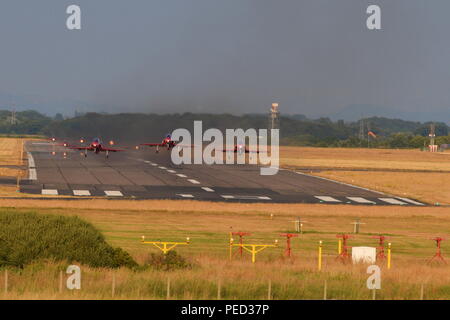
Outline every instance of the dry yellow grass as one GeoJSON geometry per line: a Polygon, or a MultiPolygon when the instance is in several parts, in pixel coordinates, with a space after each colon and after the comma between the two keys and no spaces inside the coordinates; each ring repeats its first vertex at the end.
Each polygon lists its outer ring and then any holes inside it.
{"type": "MultiPolygon", "coordinates": [[[[370,299],[371,294],[365,286],[367,278],[366,266],[356,265],[344,265],[335,260],[337,246],[336,233],[350,232],[355,217],[361,217],[366,224],[362,226],[361,233],[350,240],[349,245],[375,246],[376,242],[370,235],[380,233],[388,234],[393,248],[392,270],[387,270],[382,262],[382,289],[377,295],[379,299],[418,299],[420,292],[420,285],[425,284],[425,299],[449,299],[450,295],[447,279],[448,268],[444,266],[428,266],[425,261],[434,254],[434,242],[428,239],[436,235],[445,236],[450,222],[450,208],[387,207],[307,205],[249,205],[206,203],[191,201],[143,201],[138,209],[131,201],[81,201],[41,201],[46,207],[35,211],[48,214],[76,215],[90,222],[100,230],[111,244],[125,248],[138,262],[143,263],[150,252],[157,252],[156,247],[140,244],[140,235],[146,235],[150,239],[183,241],[187,235],[191,238],[191,245],[177,248],[177,252],[193,260],[197,266],[193,270],[133,272],[125,269],[116,270],[96,269],[82,266],[82,290],[73,292],[64,289],[62,293],[58,292],[58,271],[64,269],[63,264],[44,263],[30,266],[19,272],[10,272],[10,292],[2,296],[7,299],[111,299],[112,274],[116,276],[116,299],[165,299],[166,278],[171,278],[171,297],[178,299],[215,299],[217,295],[217,282],[221,281],[223,299],[263,299],[267,297],[268,280],[272,281],[272,291],[274,299],[322,299],[324,280],[328,283],[328,297],[335,299],[370,299]],[[245,242],[272,243],[275,238],[280,239],[280,247],[267,249],[259,254],[255,265],[251,264],[249,255],[245,254],[243,259],[234,258],[231,263],[228,259],[228,235],[231,230],[252,232],[245,242]],[[293,229],[293,220],[297,215],[308,221],[304,228],[305,233],[292,241],[294,257],[293,261],[282,258],[285,244],[279,234],[293,229]],[[317,272],[317,244],[320,239],[324,244],[324,263],[322,272],[317,272]],[[268,218],[271,212],[275,214],[273,219],[268,218]],[[54,209],[48,208],[48,204],[53,204],[54,209]]],[[[34,200],[20,200],[15,204],[22,207],[24,202],[38,202],[34,200]]],[[[445,257],[450,249],[445,241],[443,247],[445,257]]],[[[3,275],[0,271],[0,284],[3,280],[3,275]]],[[[20,211],[31,209],[14,209],[20,211]]]]}
{"type": "Polygon", "coordinates": [[[437,153],[423,152],[419,150],[389,149],[369,149],[347,148],[323,148],[301,147],[280,147],[280,161],[282,166],[293,167],[307,167],[312,168],[316,167],[333,168],[396,169],[423,170],[427,170],[431,171],[435,170],[450,171],[450,153],[437,153]]]}
{"type": "Polygon", "coordinates": [[[21,155],[22,157],[22,152],[23,144],[26,140],[19,138],[0,138],[0,165],[18,165],[16,166],[23,165],[21,155]]]}
{"type": "Polygon", "coordinates": [[[450,184],[449,173],[438,171],[450,171],[450,153],[436,153],[424,152],[417,150],[373,149],[324,148],[282,147],[280,151],[282,165],[289,168],[316,168],[322,170],[318,172],[312,172],[312,174],[365,187],[371,189],[401,196],[414,198],[429,203],[450,204],[450,184]],[[394,172],[389,170],[410,170],[410,172],[394,172]],[[370,169],[367,171],[353,171],[349,169],[370,169]],[[414,172],[414,170],[424,170],[430,172],[414,172]]]}

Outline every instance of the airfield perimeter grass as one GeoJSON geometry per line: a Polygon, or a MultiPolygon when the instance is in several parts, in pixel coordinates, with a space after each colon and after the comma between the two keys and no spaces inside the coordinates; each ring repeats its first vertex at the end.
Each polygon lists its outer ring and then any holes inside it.
{"type": "Polygon", "coordinates": [[[428,203],[450,204],[450,181],[449,177],[450,165],[450,152],[441,152],[433,153],[421,151],[417,149],[375,149],[353,148],[321,148],[299,147],[280,147],[280,161],[282,166],[292,169],[308,169],[321,171],[310,171],[311,174],[336,180],[400,196],[413,198],[428,203]],[[391,172],[392,169],[397,170],[409,170],[409,172],[391,172]]]}
{"type": "MultiPolygon", "coordinates": [[[[270,280],[274,299],[322,299],[325,280],[328,288],[328,299],[371,299],[371,293],[365,288],[367,277],[365,266],[345,265],[335,260],[337,248],[336,233],[351,232],[354,219],[359,216],[365,224],[361,226],[361,232],[348,242],[351,246],[376,246],[377,241],[371,237],[379,233],[387,234],[393,249],[392,269],[388,270],[382,262],[382,290],[376,294],[379,299],[419,299],[420,286],[424,284],[425,299],[450,299],[450,287],[448,279],[449,266],[445,265],[430,266],[425,262],[435,253],[435,244],[430,238],[439,235],[445,237],[450,220],[450,208],[437,207],[433,208],[330,205],[236,204],[210,203],[191,201],[53,201],[22,200],[15,202],[14,206],[24,207],[41,202],[40,208],[8,208],[16,212],[31,211],[39,213],[77,216],[93,224],[113,247],[121,247],[130,253],[136,261],[142,264],[146,261],[149,253],[158,251],[155,247],[139,243],[141,235],[145,235],[147,240],[183,241],[190,236],[191,244],[187,246],[180,246],[175,250],[195,264],[193,268],[166,272],[153,270],[135,271],[124,268],[114,271],[110,269],[95,269],[82,266],[82,290],[70,293],[66,288],[60,293],[58,287],[59,271],[64,269],[66,265],[54,262],[37,262],[19,271],[9,270],[10,288],[4,298],[10,299],[24,298],[65,299],[69,298],[104,299],[111,298],[113,273],[116,279],[115,299],[164,299],[166,295],[167,278],[171,283],[171,297],[178,299],[217,299],[217,285],[221,282],[221,299],[266,299],[270,280]],[[280,242],[279,248],[269,248],[257,255],[256,263],[252,264],[248,253],[241,259],[236,255],[231,262],[228,258],[228,240],[230,230],[252,232],[245,243],[272,243],[277,238],[280,242]],[[279,233],[293,232],[294,225],[292,221],[298,216],[305,220],[304,234],[292,240],[294,259],[283,258],[285,242],[279,233]],[[324,241],[324,261],[322,273],[317,271],[317,247],[319,240],[324,241]]],[[[450,246],[444,240],[442,244],[444,256],[450,251],[450,246]]],[[[13,203],[0,200],[0,206],[12,207],[13,203]]],[[[0,270],[0,285],[4,275],[0,270]]]]}

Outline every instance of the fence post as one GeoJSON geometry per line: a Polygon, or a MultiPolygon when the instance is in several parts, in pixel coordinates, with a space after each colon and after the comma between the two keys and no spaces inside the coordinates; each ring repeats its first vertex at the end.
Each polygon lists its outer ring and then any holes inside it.
{"type": "Polygon", "coordinates": [[[113,273],[112,278],[112,295],[113,299],[115,295],[115,288],[116,284],[115,273],[113,273]]]}
{"type": "Polygon", "coordinates": [[[324,289],[323,300],[327,300],[327,280],[325,280],[324,285],[324,289]]]}
{"type": "Polygon", "coordinates": [[[170,298],[170,278],[167,278],[167,294],[166,299],[169,300],[170,298]]]}
{"type": "Polygon", "coordinates": [[[8,291],[8,271],[6,268],[5,273],[5,277],[4,281],[5,289],[5,293],[9,292],[8,291]]]}
{"type": "Polygon", "coordinates": [[[62,270],[60,270],[59,277],[59,293],[62,293],[63,289],[63,274],[62,270]]]}
{"type": "Polygon", "coordinates": [[[423,300],[424,296],[424,286],[425,285],[421,284],[420,295],[420,300],[423,300]]]}
{"type": "Polygon", "coordinates": [[[272,295],[271,290],[272,292],[271,280],[269,280],[268,285],[268,300],[271,300],[272,299],[272,295]]]}
{"type": "Polygon", "coordinates": [[[221,282],[222,281],[218,280],[218,287],[217,296],[217,300],[221,300],[221,282]]]}

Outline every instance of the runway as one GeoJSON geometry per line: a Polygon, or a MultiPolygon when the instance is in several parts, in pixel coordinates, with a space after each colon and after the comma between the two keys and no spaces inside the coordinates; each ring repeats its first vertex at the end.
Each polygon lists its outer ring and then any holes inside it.
{"type": "Polygon", "coordinates": [[[426,205],[413,199],[397,197],[334,181],[288,170],[281,170],[275,176],[261,176],[259,167],[254,165],[173,165],[168,150],[162,150],[157,155],[154,150],[148,148],[123,152],[111,153],[108,159],[103,154],[95,154],[89,151],[87,159],[77,151],[45,142],[27,142],[26,147],[28,158],[29,174],[27,180],[22,181],[20,188],[21,192],[51,196],[75,196],[81,198],[101,197],[119,199],[184,199],[231,202],[291,203],[316,203],[366,205],[402,205],[421,206],[426,205]]]}

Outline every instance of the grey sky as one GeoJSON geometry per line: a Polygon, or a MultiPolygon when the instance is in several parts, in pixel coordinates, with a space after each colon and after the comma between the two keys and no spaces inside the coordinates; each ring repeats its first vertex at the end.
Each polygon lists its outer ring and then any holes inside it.
{"type": "Polygon", "coordinates": [[[2,40],[0,60],[0,105],[8,104],[7,96],[12,94],[18,105],[34,102],[42,111],[70,114],[85,103],[85,107],[104,111],[185,112],[229,112],[234,113],[265,112],[272,101],[279,101],[284,113],[301,113],[314,116],[333,113],[349,105],[358,104],[391,107],[404,111],[444,111],[450,109],[450,80],[449,1],[397,0],[182,0],[79,0],[75,1],[49,0],[2,0],[0,14],[0,36],[2,40]],[[68,31],[65,26],[66,7],[70,4],[79,4],[82,10],[82,31],[68,31]],[[369,4],[379,4],[382,10],[382,31],[369,31],[366,27],[366,9],[369,4]]]}

